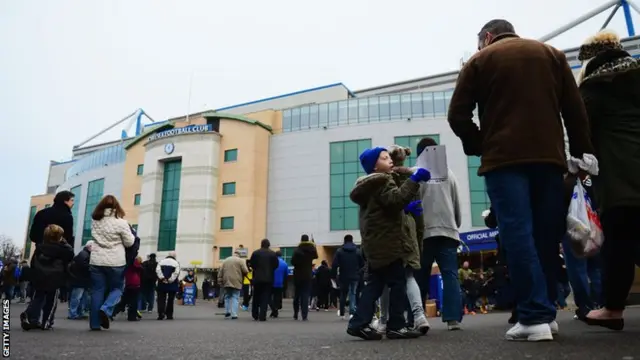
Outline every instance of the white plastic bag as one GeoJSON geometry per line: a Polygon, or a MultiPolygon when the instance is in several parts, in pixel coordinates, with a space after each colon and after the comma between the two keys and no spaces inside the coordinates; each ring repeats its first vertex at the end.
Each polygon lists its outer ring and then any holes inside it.
{"type": "Polygon", "coordinates": [[[576,256],[583,257],[587,257],[592,256],[598,253],[604,240],[602,229],[598,215],[592,207],[590,199],[579,178],[574,188],[567,217],[567,235],[569,236],[572,250],[576,256]]]}

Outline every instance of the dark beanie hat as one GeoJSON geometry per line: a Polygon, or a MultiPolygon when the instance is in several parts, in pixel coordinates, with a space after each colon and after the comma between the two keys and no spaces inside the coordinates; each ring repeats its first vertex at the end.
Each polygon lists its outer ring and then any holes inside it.
{"type": "Polygon", "coordinates": [[[375,166],[379,157],[381,152],[388,151],[382,147],[374,147],[376,148],[368,149],[364,150],[359,157],[361,165],[364,171],[368,174],[374,173],[375,166]]]}

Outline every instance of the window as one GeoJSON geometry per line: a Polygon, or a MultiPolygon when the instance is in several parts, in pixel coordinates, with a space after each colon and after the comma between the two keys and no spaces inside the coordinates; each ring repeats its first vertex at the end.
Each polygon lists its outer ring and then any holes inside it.
{"type": "Polygon", "coordinates": [[[31,240],[29,236],[29,232],[31,228],[33,221],[34,218],[37,212],[37,207],[35,206],[31,206],[30,209],[29,217],[28,221],[27,234],[24,253],[23,256],[24,259],[28,259],[30,256],[31,244],[31,240]]]}
{"type": "Polygon", "coordinates": [[[135,194],[134,197],[134,205],[140,205],[141,199],[141,194],[135,194]]]}
{"type": "Polygon", "coordinates": [[[95,208],[103,197],[104,185],[104,179],[100,179],[89,182],[88,185],[84,218],[82,236],[82,245],[84,246],[88,241],[92,239],[91,228],[92,221],[93,221],[91,216],[95,208]]]}
{"type": "Polygon", "coordinates": [[[237,161],[238,151],[237,149],[228,149],[230,150],[225,150],[224,155],[224,162],[233,162],[237,161]]]}
{"type": "Polygon", "coordinates": [[[46,204],[45,203],[44,208],[48,208],[51,207],[51,204],[46,204]]]}
{"type": "Polygon", "coordinates": [[[233,230],[234,228],[234,217],[232,216],[230,217],[222,217],[220,221],[220,229],[223,230],[233,230]]]}
{"type": "Polygon", "coordinates": [[[364,174],[359,162],[359,154],[367,148],[371,147],[371,139],[362,139],[342,142],[334,142],[330,144],[330,230],[356,230],[359,228],[358,211],[358,206],[350,200],[349,196],[350,192],[358,177],[364,174]]]}
{"type": "Polygon", "coordinates": [[[282,256],[283,260],[287,263],[288,266],[292,266],[291,264],[291,260],[296,247],[280,247],[280,249],[282,256]]]}
{"type": "Polygon", "coordinates": [[[213,132],[219,132],[220,128],[220,117],[207,117],[206,120],[207,125],[210,125],[213,132]]]}
{"type": "Polygon", "coordinates": [[[138,224],[132,224],[131,226],[136,233],[138,232],[138,224]]]}
{"type": "Polygon", "coordinates": [[[81,185],[79,185],[74,187],[70,190],[73,194],[75,199],[75,203],[73,207],[71,208],[71,212],[73,219],[73,226],[74,232],[77,228],[78,213],[78,209],[80,205],[81,189],[81,185]]]}
{"type": "Polygon", "coordinates": [[[137,175],[141,176],[142,175],[143,175],[144,168],[144,164],[141,164],[137,165],[137,175]]]}
{"type": "Polygon", "coordinates": [[[219,250],[219,260],[223,260],[227,258],[232,256],[233,248],[231,247],[221,247],[219,250]]]}
{"type": "Polygon", "coordinates": [[[486,192],[485,183],[482,177],[478,176],[477,172],[480,165],[480,157],[470,156],[468,158],[468,168],[471,214],[472,226],[477,227],[485,227],[484,220],[482,216],[482,212],[490,208],[490,202],[486,192]]]}
{"type": "Polygon", "coordinates": [[[158,242],[157,251],[171,251],[175,250],[179,204],[179,199],[181,176],[182,162],[179,160],[164,163],[164,168],[162,192],[159,226],[158,242]]]}
{"type": "Polygon", "coordinates": [[[236,192],[236,183],[234,182],[230,182],[226,183],[223,183],[222,186],[222,195],[234,195],[236,192]]]}
{"type": "Polygon", "coordinates": [[[417,145],[422,138],[427,137],[431,137],[439,144],[439,134],[434,134],[430,135],[422,135],[402,136],[394,138],[394,143],[401,146],[411,148],[411,154],[408,159],[405,160],[404,166],[411,167],[415,166],[417,157],[417,145]]]}

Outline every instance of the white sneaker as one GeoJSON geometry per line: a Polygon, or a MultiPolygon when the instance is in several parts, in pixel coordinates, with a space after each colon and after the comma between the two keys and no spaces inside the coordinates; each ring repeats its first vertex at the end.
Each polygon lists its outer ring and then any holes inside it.
{"type": "Polygon", "coordinates": [[[421,316],[414,321],[414,329],[418,331],[424,335],[426,335],[430,328],[430,324],[425,316],[421,316]]]}
{"type": "Polygon", "coordinates": [[[340,315],[340,310],[337,311],[337,316],[340,317],[344,317],[340,315]]]}
{"type": "Polygon", "coordinates": [[[553,321],[549,323],[550,330],[553,336],[554,335],[558,335],[559,333],[559,326],[556,320],[553,321]]]}
{"type": "Polygon", "coordinates": [[[518,323],[505,333],[505,338],[510,341],[528,341],[532,342],[545,341],[549,341],[553,340],[553,335],[549,324],[523,325],[518,323]]]}
{"type": "Polygon", "coordinates": [[[448,330],[451,331],[461,330],[461,324],[457,321],[449,321],[447,322],[448,330]]]}
{"type": "Polygon", "coordinates": [[[349,316],[349,320],[351,320],[352,319],[354,315],[350,314],[349,316]]]}
{"type": "Polygon", "coordinates": [[[377,327],[374,329],[379,333],[385,334],[386,332],[386,324],[384,324],[378,321],[377,327]]]}

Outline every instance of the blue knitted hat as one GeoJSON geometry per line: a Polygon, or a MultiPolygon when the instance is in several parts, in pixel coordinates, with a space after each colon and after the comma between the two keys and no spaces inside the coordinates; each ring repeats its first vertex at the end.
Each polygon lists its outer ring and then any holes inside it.
{"type": "Polygon", "coordinates": [[[367,174],[370,174],[374,172],[375,166],[379,157],[381,152],[388,150],[382,147],[376,147],[371,149],[367,149],[362,152],[359,157],[362,167],[367,174]]]}

